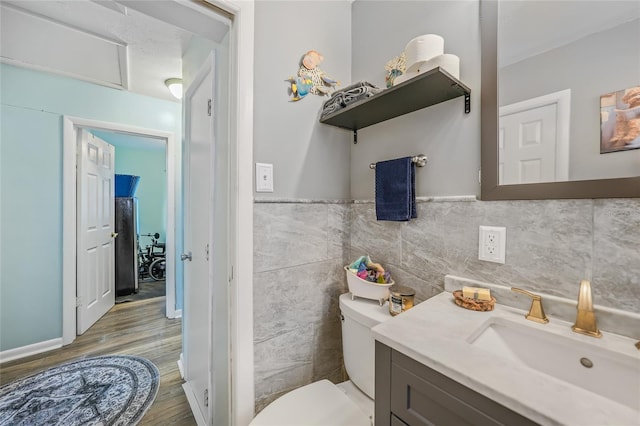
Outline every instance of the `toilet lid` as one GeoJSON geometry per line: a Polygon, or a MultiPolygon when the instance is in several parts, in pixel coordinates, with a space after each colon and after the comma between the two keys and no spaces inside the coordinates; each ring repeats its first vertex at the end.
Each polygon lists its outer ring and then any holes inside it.
{"type": "Polygon", "coordinates": [[[335,385],[327,380],[321,380],[287,393],[270,404],[257,415],[249,425],[254,426],[367,426],[371,426],[371,421],[365,413],[335,385]]]}

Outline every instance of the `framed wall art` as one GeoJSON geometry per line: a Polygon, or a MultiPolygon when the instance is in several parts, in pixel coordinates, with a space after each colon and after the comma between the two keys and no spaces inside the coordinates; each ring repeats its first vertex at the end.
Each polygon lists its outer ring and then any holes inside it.
{"type": "Polygon", "coordinates": [[[600,96],[601,137],[600,150],[600,154],[636,149],[640,149],[640,86],[633,87],[600,96]]]}

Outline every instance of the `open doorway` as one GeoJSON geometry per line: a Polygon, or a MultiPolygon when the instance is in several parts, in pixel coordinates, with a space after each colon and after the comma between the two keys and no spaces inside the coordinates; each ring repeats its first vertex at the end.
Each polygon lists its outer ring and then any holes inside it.
{"type": "MultiPolygon", "coordinates": [[[[77,243],[79,235],[75,232],[77,220],[75,213],[81,200],[76,185],[77,180],[76,167],[78,156],[78,144],[79,136],[83,130],[105,137],[122,146],[121,150],[123,167],[127,167],[127,161],[139,162],[138,156],[146,154],[151,157],[151,147],[163,160],[164,181],[161,186],[166,196],[160,208],[164,211],[165,218],[160,217],[160,221],[165,223],[166,270],[165,274],[166,317],[173,318],[182,314],[176,307],[175,247],[176,243],[175,228],[175,182],[176,176],[174,164],[176,155],[175,136],[169,132],[147,129],[116,123],[102,122],[72,117],[64,117],[64,167],[66,197],[70,214],[65,216],[70,232],[64,233],[68,249],[75,251],[76,255],[65,257],[65,262],[69,262],[68,269],[70,277],[64,280],[64,301],[76,300],[76,294],[82,294],[83,283],[77,279],[75,272],[77,260],[77,243]],[[128,156],[126,152],[128,148],[131,152],[128,156]],[[137,141],[138,149],[134,148],[137,141]]],[[[71,342],[75,337],[78,318],[77,309],[66,303],[64,311],[64,338],[71,342]]],[[[116,149],[116,163],[118,162],[116,149]]]]}
{"type": "Polygon", "coordinates": [[[116,186],[115,196],[116,200],[115,231],[118,235],[115,241],[115,256],[116,268],[115,285],[116,291],[115,304],[166,296],[166,253],[167,213],[172,206],[167,205],[167,153],[166,140],[146,136],[96,130],[91,130],[90,133],[113,146],[115,150],[114,167],[116,186]],[[124,240],[125,235],[132,237],[124,240]]]}

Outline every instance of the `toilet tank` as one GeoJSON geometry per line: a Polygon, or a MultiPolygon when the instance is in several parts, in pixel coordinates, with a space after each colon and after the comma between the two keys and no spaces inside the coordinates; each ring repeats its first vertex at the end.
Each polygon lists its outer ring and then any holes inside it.
{"type": "Polygon", "coordinates": [[[350,292],[339,296],[339,303],[342,316],[342,334],[343,354],[345,367],[350,379],[356,386],[374,400],[374,366],[375,343],[371,330],[374,326],[391,318],[387,305],[380,306],[378,301],[358,298],[352,300],[350,292]]]}

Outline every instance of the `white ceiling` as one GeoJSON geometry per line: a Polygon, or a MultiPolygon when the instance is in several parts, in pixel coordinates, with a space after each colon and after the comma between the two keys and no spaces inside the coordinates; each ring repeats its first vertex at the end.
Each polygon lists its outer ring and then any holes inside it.
{"type": "Polygon", "coordinates": [[[1,0],[3,24],[0,51],[3,61],[17,65],[47,70],[165,100],[178,101],[170,95],[164,83],[167,78],[181,78],[183,51],[195,33],[219,43],[228,31],[228,19],[214,17],[220,25],[212,25],[211,16],[204,15],[191,4],[157,0],[150,1],[72,0],[46,0],[42,1],[24,0],[1,0]],[[19,25],[12,25],[10,20],[22,19],[19,25]],[[112,73],[114,69],[122,72],[115,78],[112,73]],[[175,22],[172,26],[164,21],[175,22]],[[84,59],[73,61],[73,57],[84,59]]]}
{"type": "Polygon", "coordinates": [[[591,34],[612,28],[626,22],[640,18],[640,0],[564,0],[541,0],[535,1],[509,0],[499,2],[499,58],[500,66],[505,66],[570,43],[591,34]]]}

